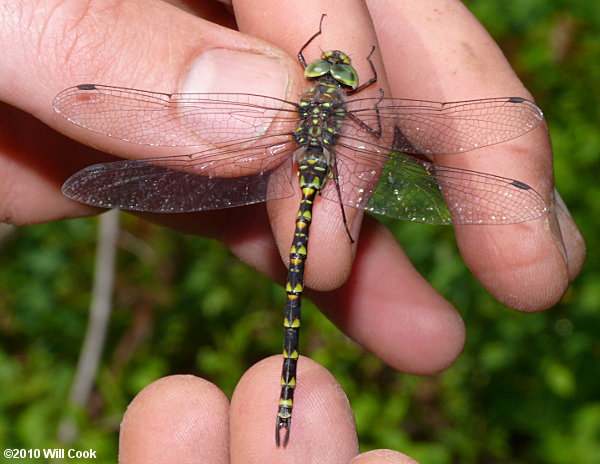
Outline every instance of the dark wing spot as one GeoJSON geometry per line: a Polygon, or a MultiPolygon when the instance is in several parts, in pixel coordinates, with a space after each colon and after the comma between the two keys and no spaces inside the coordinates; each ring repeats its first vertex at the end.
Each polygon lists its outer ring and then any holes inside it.
{"type": "Polygon", "coordinates": [[[96,90],[96,86],[92,84],[82,84],[77,86],[77,88],[81,90],[96,90]]]}
{"type": "Polygon", "coordinates": [[[511,182],[512,185],[516,187],[524,190],[528,190],[532,188],[526,184],[516,180],[515,180],[511,182]]]}

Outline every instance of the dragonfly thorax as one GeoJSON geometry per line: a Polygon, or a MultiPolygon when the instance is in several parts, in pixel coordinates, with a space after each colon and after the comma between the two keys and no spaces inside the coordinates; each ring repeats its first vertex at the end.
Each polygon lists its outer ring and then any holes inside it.
{"type": "Polygon", "coordinates": [[[333,145],[338,137],[346,116],[345,95],[344,91],[336,85],[325,83],[320,83],[305,93],[298,106],[299,120],[293,135],[294,139],[299,146],[325,147],[333,145]]]}

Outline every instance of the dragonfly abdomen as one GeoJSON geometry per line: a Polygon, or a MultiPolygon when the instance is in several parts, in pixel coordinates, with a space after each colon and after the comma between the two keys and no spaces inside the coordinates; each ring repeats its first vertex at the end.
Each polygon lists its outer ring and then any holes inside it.
{"type": "Polygon", "coordinates": [[[305,262],[307,255],[309,227],[312,221],[312,212],[314,200],[324,185],[329,175],[329,164],[322,147],[316,147],[303,150],[298,165],[298,172],[302,197],[296,218],[294,235],[290,251],[288,277],[286,285],[286,301],[284,319],[284,334],[283,355],[284,359],[281,382],[281,392],[277,416],[276,435],[277,447],[280,443],[280,431],[282,427],[286,429],[283,445],[287,444],[289,437],[293,404],[293,397],[296,380],[297,363],[299,355],[298,351],[302,295],[304,283],[303,279],[305,262]]]}

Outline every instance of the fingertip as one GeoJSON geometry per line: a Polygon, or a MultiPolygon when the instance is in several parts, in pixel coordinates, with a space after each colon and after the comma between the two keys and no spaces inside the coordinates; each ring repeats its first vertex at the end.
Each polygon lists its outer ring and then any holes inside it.
{"type": "Polygon", "coordinates": [[[349,464],[419,464],[417,461],[402,453],[387,449],[379,449],[363,453],[352,460],[349,464]]]}
{"type": "Polygon", "coordinates": [[[161,462],[228,462],[228,401],[224,394],[215,386],[206,380],[188,375],[177,375],[163,378],[151,383],[137,395],[127,409],[121,424],[119,462],[127,464],[138,463],[147,464],[161,462]]]}
{"type": "Polygon", "coordinates": [[[557,238],[551,231],[552,224],[557,219],[551,214],[535,221],[520,224],[497,226],[458,227],[456,231],[457,240],[462,256],[473,273],[490,294],[503,304],[519,311],[530,312],[542,311],[551,307],[558,302],[568,286],[568,269],[562,239],[557,238]]]}
{"type": "Polygon", "coordinates": [[[461,353],[465,340],[465,326],[460,314],[419,274],[392,235],[384,226],[371,218],[366,218],[351,277],[343,287],[333,292],[315,295],[315,301],[335,323],[357,342],[378,356],[387,364],[401,371],[419,375],[437,373],[449,367],[461,353]]]}
{"type": "Polygon", "coordinates": [[[282,356],[273,356],[256,364],[242,377],[232,397],[230,418],[231,424],[231,439],[232,461],[247,462],[281,462],[287,460],[291,462],[346,462],[358,453],[358,444],[353,415],[345,394],[333,376],[323,367],[306,357],[300,357],[298,364],[297,386],[294,391],[293,413],[288,446],[277,448],[275,444],[275,427],[280,387],[282,356]]]}

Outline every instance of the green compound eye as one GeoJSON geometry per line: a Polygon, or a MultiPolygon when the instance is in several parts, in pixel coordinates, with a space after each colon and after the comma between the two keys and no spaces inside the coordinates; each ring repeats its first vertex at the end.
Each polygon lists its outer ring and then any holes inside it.
{"type": "Polygon", "coordinates": [[[336,64],[331,66],[330,73],[336,80],[342,84],[354,89],[358,86],[358,75],[356,71],[352,66],[345,64],[336,64]]]}
{"type": "Polygon", "coordinates": [[[331,64],[324,60],[318,60],[310,63],[305,69],[305,74],[304,72],[306,78],[315,78],[320,77],[330,72],[331,68],[331,64]]]}

